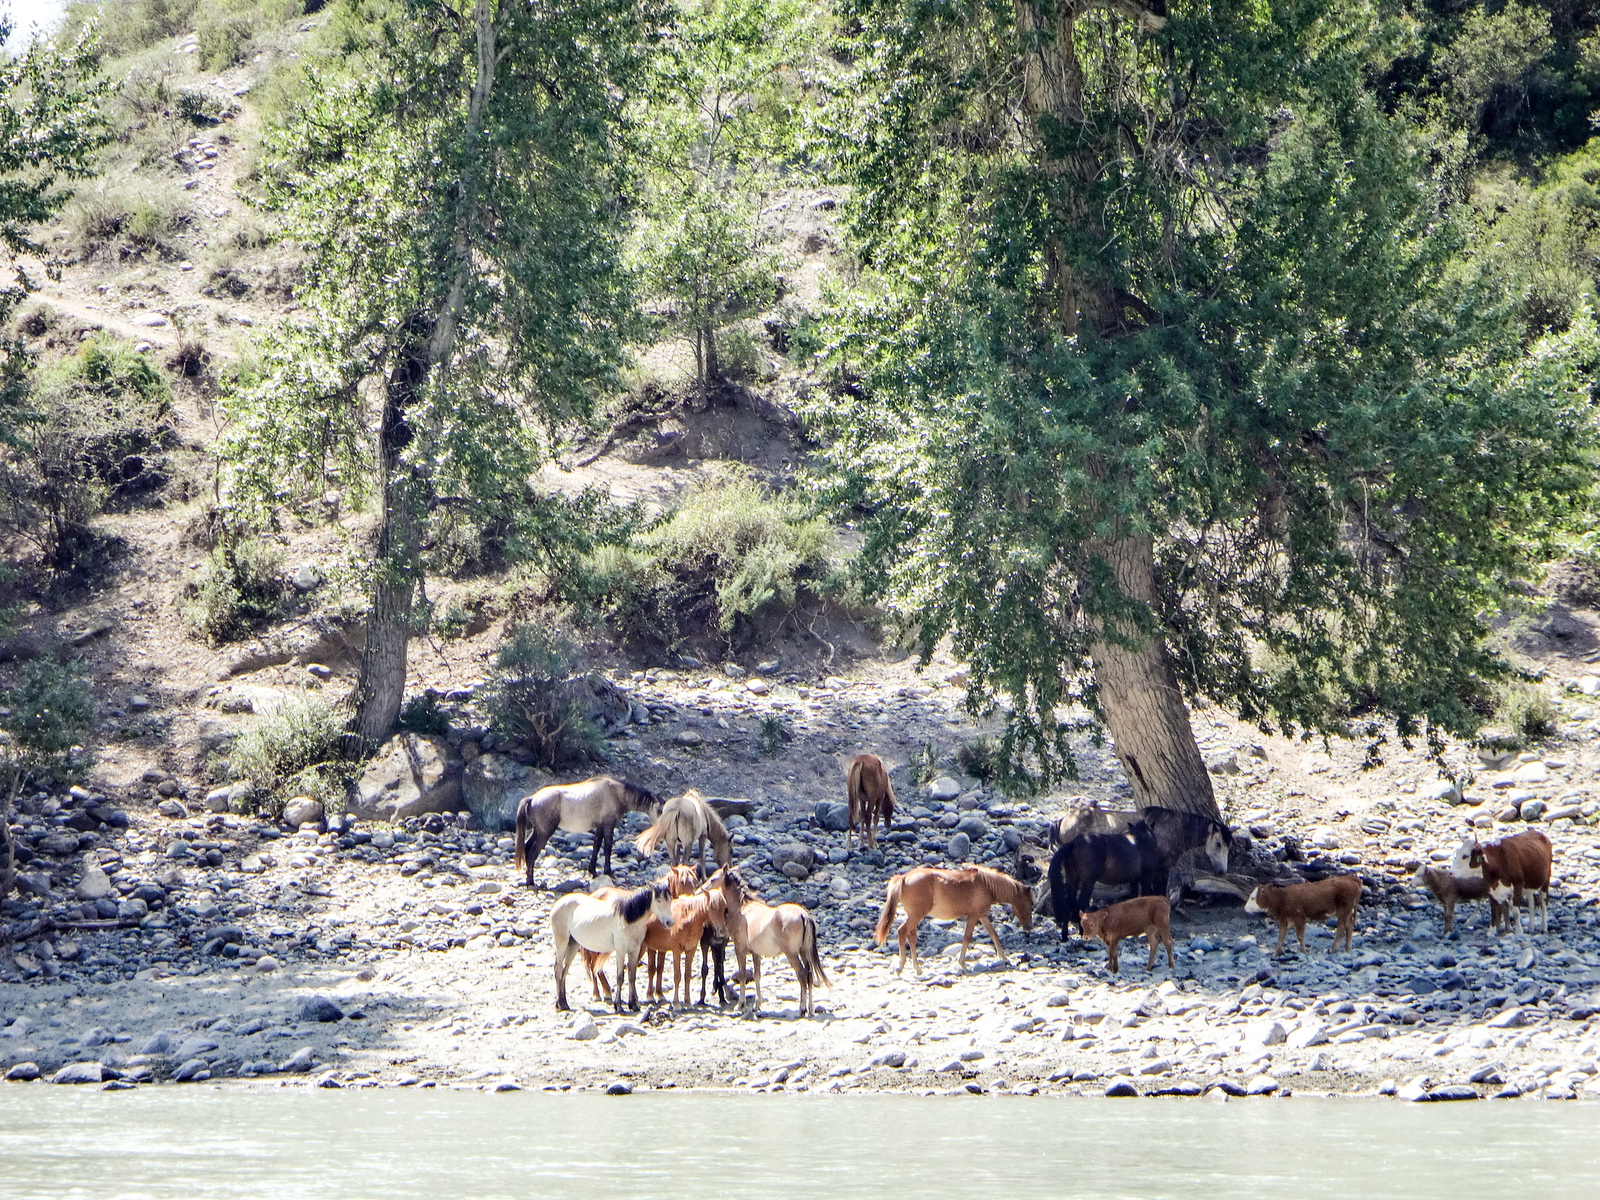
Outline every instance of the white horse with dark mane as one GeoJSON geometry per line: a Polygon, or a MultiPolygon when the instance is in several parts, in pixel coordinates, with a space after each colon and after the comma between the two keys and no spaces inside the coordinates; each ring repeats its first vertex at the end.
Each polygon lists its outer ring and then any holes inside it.
{"type": "Polygon", "coordinates": [[[601,898],[571,892],[553,905],[549,918],[555,947],[556,1008],[567,1011],[566,975],[580,949],[617,955],[617,985],[613,993],[616,1012],[622,1013],[622,972],[627,971],[631,1009],[639,1010],[636,975],[648,925],[652,916],[666,929],[673,925],[670,888],[664,879],[621,897],[601,898]]]}

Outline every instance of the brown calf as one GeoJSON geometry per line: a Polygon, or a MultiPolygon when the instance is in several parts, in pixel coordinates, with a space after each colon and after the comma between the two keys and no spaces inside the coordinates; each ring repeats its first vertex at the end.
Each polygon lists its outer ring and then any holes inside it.
{"type": "Polygon", "coordinates": [[[1422,865],[1413,878],[1414,885],[1424,887],[1438,899],[1443,908],[1445,936],[1450,936],[1453,930],[1453,914],[1457,903],[1488,899],[1490,907],[1491,927],[1499,933],[1508,919],[1508,906],[1490,896],[1487,885],[1481,875],[1458,876],[1446,870],[1422,865]]]}
{"type": "Polygon", "coordinates": [[[1537,913],[1542,913],[1541,932],[1548,932],[1548,910],[1552,857],[1552,847],[1549,838],[1538,830],[1529,830],[1494,843],[1476,845],[1468,858],[1471,867],[1481,867],[1490,899],[1511,902],[1511,924],[1517,933],[1522,933],[1521,907],[1524,892],[1528,892],[1529,924],[1537,913]]]}
{"type": "Polygon", "coordinates": [[[1118,944],[1123,938],[1146,935],[1149,947],[1148,969],[1153,969],[1156,963],[1158,942],[1166,947],[1169,969],[1175,965],[1173,943],[1170,931],[1170,904],[1164,896],[1146,896],[1113,904],[1101,910],[1082,913],[1080,919],[1082,935],[1086,938],[1099,937],[1108,947],[1108,969],[1113,973],[1119,973],[1118,944]]]}
{"type": "Polygon", "coordinates": [[[1257,887],[1246,902],[1245,912],[1270,914],[1277,920],[1279,931],[1275,955],[1282,952],[1287,930],[1291,924],[1295,929],[1301,950],[1306,950],[1305,929],[1308,920],[1322,920],[1335,913],[1338,918],[1332,949],[1337,951],[1342,934],[1346,950],[1350,949],[1356,911],[1362,890],[1360,879],[1354,875],[1338,875],[1315,882],[1294,884],[1282,887],[1267,885],[1257,887]]]}

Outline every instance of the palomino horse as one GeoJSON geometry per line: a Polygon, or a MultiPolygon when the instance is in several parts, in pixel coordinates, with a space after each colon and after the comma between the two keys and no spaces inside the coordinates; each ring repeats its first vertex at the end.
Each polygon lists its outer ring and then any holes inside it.
{"type": "Polygon", "coordinates": [[[554,941],[557,1006],[558,1011],[569,1010],[565,986],[567,971],[580,949],[613,953],[618,956],[618,982],[614,994],[616,1012],[622,1013],[621,988],[623,970],[628,973],[631,1009],[639,1010],[636,977],[647,925],[652,917],[669,927],[672,923],[671,898],[665,881],[656,881],[621,898],[602,899],[572,892],[556,902],[549,916],[554,941]]]}
{"type": "MultiPolygon", "coordinates": [[[[611,1002],[612,990],[603,968],[610,953],[585,950],[581,954],[589,978],[594,999],[611,1002]]],[[[673,900],[695,890],[699,880],[692,867],[685,866],[670,867],[663,879],[673,900]]],[[[595,889],[589,893],[592,898],[601,899],[626,898],[632,890],[606,886],[595,889]]],[[[648,952],[651,932],[660,926],[652,921],[646,931],[646,948],[648,952]]],[[[650,994],[647,986],[647,999],[650,994]]]]}
{"type": "Polygon", "coordinates": [[[707,840],[711,843],[714,857],[719,866],[727,867],[732,862],[732,844],[731,835],[722,820],[698,791],[691,789],[683,795],[670,799],[663,805],[660,815],[651,826],[637,837],[634,844],[645,857],[651,856],[661,844],[666,843],[671,864],[676,867],[696,843],[700,873],[705,874],[705,851],[707,840]]]}
{"type": "Polygon", "coordinates": [[[994,904],[1008,904],[1025,932],[1032,929],[1032,893],[1027,885],[998,870],[980,866],[953,869],[922,867],[892,877],[887,884],[885,904],[875,930],[875,946],[884,945],[897,907],[903,905],[907,914],[898,932],[899,958],[896,975],[902,971],[909,947],[915,973],[920,975],[917,932],[921,920],[929,916],[939,920],[966,919],[966,928],[961,945],[959,969],[964,972],[965,955],[979,921],[990,935],[1001,963],[1008,961],[988,914],[994,904]]]}
{"type": "Polygon", "coordinates": [[[1152,805],[1136,810],[1106,810],[1090,806],[1075,808],[1050,827],[1051,846],[1064,845],[1084,835],[1125,833],[1137,823],[1143,823],[1150,833],[1160,865],[1156,891],[1149,894],[1166,893],[1171,901],[1179,898],[1170,894],[1169,873],[1184,855],[1193,850],[1201,850],[1217,873],[1226,874],[1233,840],[1232,830],[1225,823],[1203,816],[1152,805]]]}
{"type": "Polygon", "coordinates": [[[1113,886],[1133,885],[1135,896],[1162,894],[1165,869],[1149,829],[1141,822],[1136,822],[1124,832],[1082,835],[1060,846],[1051,859],[1048,874],[1053,915],[1061,929],[1062,940],[1068,940],[1068,923],[1079,919],[1079,914],[1087,908],[1097,882],[1113,886]]]}
{"type": "MultiPolygon", "coordinates": [[[[814,987],[817,982],[829,988],[818,949],[817,927],[814,917],[802,906],[789,903],[771,906],[751,895],[744,887],[741,877],[733,869],[724,869],[715,874],[708,885],[721,887],[726,901],[725,925],[737,957],[740,981],[745,980],[745,955],[752,956],[755,1013],[760,1011],[761,961],[763,957],[786,956],[799,982],[801,1013],[806,1016],[814,1015],[814,987]]],[[[742,1012],[749,994],[741,981],[740,1005],[742,1012]]]]}
{"type": "Polygon", "coordinates": [[[875,848],[877,842],[876,825],[880,817],[887,832],[892,816],[895,797],[888,773],[881,759],[873,754],[860,754],[852,759],[847,770],[847,792],[849,807],[846,844],[846,852],[850,849],[851,835],[858,823],[862,826],[864,843],[870,848],[875,848]]]}
{"type": "Polygon", "coordinates": [[[534,866],[541,851],[557,828],[570,832],[594,832],[588,873],[595,874],[600,847],[604,844],[606,874],[612,872],[612,851],[616,824],[630,811],[642,811],[653,818],[659,814],[660,802],[650,790],[604,775],[580,782],[546,787],[519,801],[516,814],[514,865],[525,868],[527,886],[534,886],[534,866]]]}

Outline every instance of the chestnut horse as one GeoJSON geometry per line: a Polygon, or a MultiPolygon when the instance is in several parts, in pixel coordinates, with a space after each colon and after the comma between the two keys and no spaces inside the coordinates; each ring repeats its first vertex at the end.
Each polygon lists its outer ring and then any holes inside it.
{"type": "Polygon", "coordinates": [[[606,875],[612,873],[612,850],[616,825],[631,811],[641,811],[654,818],[659,814],[660,801],[650,790],[604,775],[577,783],[548,786],[522,799],[517,806],[513,865],[526,868],[526,884],[534,887],[534,866],[541,851],[557,828],[570,832],[594,832],[588,871],[594,876],[600,847],[604,843],[606,875]]]}
{"type": "Polygon", "coordinates": [[[915,973],[920,975],[917,930],[921,920],[929,916],[939,920],[966,919],[966,928],[961,945],[959,969],[964,972],[966,954],[977,923],[981,922],[992,940],[1001,963],[1009,962],[988,914],[994,904],[1008,904],[1024,931],[1031,930],[1033,897],[1029,886],[1000,871],[980,865],[955,869],[922,867],[891,877],[886,888],[886,901],[875,930],[875,945],[883,946],[898,905],[905,907],[906,915],[898,933],[899,957],[896,974],[902,971],[909,947],[915,973]]]}
{"type": "Polygon", "coordinates": [[[860,754],[851,759],[847,771],[847,793],[849,809],[846,843],[846,852],[850,850],[851,836],[858,823],[862,826],[864,842],[870,850],[877,845],[876,825],[880,817],[887,832],[894,808],[895,797],[888,773],[881,759],[874,754],[860,754]]]}
{"type": "MultiPolygon", "coordinates": [[[[592,951],[584,949],[582,956],[594,999],[611,1003],[612,989],[604,971],[604,965],[610,954],[604,951],[592,951]]],[[[675,899],[696,890],[697,878],[692,867],[674,865],[663,878],[670,896],[675,899]]],[[[630,890],[614,887],[599,887],[588,894],[595,899],[612,899],[623,898],[630,894],[630,890]]],[[[653,920],[646,929],[646,951],[652,950],[649,943],[652,932],[660,927],[653,920]]],[[[647,982],[647,999],[651,995],[647,982]]]]}

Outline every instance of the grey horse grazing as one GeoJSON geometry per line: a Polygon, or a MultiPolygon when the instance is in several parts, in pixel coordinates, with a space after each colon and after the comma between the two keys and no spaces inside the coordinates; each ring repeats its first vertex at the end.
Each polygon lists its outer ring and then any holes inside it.
{"type": "Polygon", "coordinates": [[[1051,846],[1064,845],[1084,835],[1104,833],[1123,833],[1141,820],[1149,830],[1161,864],[1160,892],[1169,893],[1169,876],[1174,866],[1190,851],[1201,850],[1217,873],[1227,873],[1233,831],[1223,822],[1158,806],[1147,806],[1137,810],[1106,810],[1095,807],[1079,807],[1069,812],[1050,827],[1051,846]]]}
{"type": "Polygon", "coordinates": [[[599,851],[604,842],[606,874],[611,874],[615,826],[631,811],[644,812],[653,819],[659,815],[660,801],[652,791],[604,774],[581,782],[548,786],[519,801],[516,816],[514,865],[525,868],[527,886],[534,886],[534,866],[544,846],[558,828],[570,832],[594,832],[588,874],[595,875],[599,851]]]}

